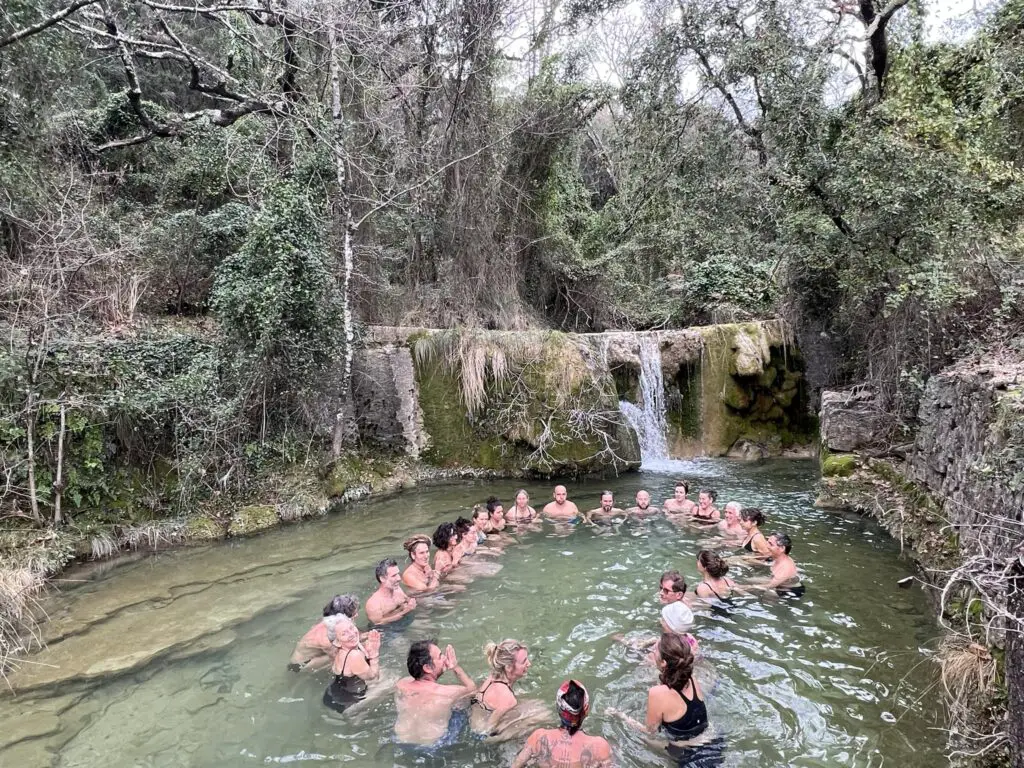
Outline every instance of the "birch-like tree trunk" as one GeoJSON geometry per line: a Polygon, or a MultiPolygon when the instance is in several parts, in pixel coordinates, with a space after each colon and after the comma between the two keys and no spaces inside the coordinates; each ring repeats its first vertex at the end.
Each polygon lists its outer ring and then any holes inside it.
{"type": "Polygon", "coordinates": [[[341,23],[336,5],[331,5],[327,24],[329,51],[329,70],[331,85],[333,138],[332,147],[335,162],[336,180],[335,198],[333,202],[335,233],[340,236],[342,261],[342,281],[341,292],[345,340],[342,373],[332,434],[332,457],[337,458],[345,445],[354,441],[355,427],[352,403],[352,376],[354,339],[351,287],[354,263],[353,240],[355,228],[348,185],[349,181],[346,147],[347,133],[342,95],[341,56],[342,52],[338,37],[338,29],[341,23]]]}

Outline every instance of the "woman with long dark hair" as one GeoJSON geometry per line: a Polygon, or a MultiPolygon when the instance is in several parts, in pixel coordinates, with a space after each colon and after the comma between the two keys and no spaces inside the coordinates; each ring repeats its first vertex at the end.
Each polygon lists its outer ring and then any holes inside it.
{"type": "Polygon", "coordinates": [[[664,633],[657,646],[660,684],[649,689],[645,721],[642,723],[614,709],[608,709],[609,714],[618,715],[628,724],[652,735],[660,730],[669,740],[668,752],[680,765],[710,767],[720,765],[722,760],[722,742],[719,738],[713,742],[697,741],[708,729],[708,714],[699,685],[693,676],[694,656],[689,644],[676,633],[664,633]]]}

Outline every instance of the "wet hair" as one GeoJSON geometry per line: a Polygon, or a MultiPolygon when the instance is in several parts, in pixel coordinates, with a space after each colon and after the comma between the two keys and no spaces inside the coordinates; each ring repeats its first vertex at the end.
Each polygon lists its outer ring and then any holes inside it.
{"type": "Polygon", "coordinates": [[[782,547],[787,555],[790,553],[792,545],[792,541],[790,536],[784,533],[778,533],[778,532],[771,535],[776,539],[777,545],[782,547]]]}
{"type": "Polygon", "coordinates": [[[382,583],[385,578],[386,578],[388,570],[392,567],[397,567],[398,563],[392,558],[386,558],[378,562],[375,568],[375,575],[378,583],[382,583]]]}
{"type": "Polygon", "coordinates": [[[350,618],[354,617],[359,607],[359,600],[355,595],[349,594],[343,595],[335,595],[329,603],[323,608],[323,616],[326,617],[340,614],[350,618]]]}
{"type": "MultiPolygon", "coordinates": [[[[574,709],[581,711],[584,706],[586,698],[586,691],[574,681],[570,680],[568,686],[568,688],[562,699],[574,709]]],[[[581,717],[577,726],[573,726],[563,725],[570,736],[576,733],[582,727],[583,717],[581,717]]]]}
{"type": "Polygon", "coordinates": [[[471,515],[471,520],[475,520],[481,516],[489,516],[489,511],[485,505],[476,504],[473,508],[471,515]]]}
{"type": "Polygon", "coordinates": [[[489,514],[493,513],[497,507],[503,506],[499,499],[493,495],[488,497],[485,503],[486,508],[489,514]]]}
{"type": "Polygon", "coordinates": [[[687,495],[689,492],[689,485],[687,481],[683,480],[679,480],[675,482],[674,488],[683,487],[687,495]]]}
{"type": "Polygon", "coordinates": [[[498,675],[507,676],[508,672],[515,663],[518,652],[527,648],[525,644],[513,639],[506,639],[499,643],[488,643],[484,649],[485,657],[492,672],[498,675]]]}
{"type": "Polygon", "coordinates": [[[411,644],[407,657],[407,669],[409,673],[414,679],[418,680],[422,678],[424,673],[424,668],[432,663],[431,653],[430,651],[431,647],[436,645],[435,639],[419,640],[411,644]]]}
{"type": "Polygon", "coordinates": [[[516,490],[514,497],[514,500],[517,501],[520,494],[526,495],[527,500],[527,504],[529,501],[529,493],[523,488],[516,490]]]}
{"type": "Polygon", "coordinates": [[[687,586],[683,576],[676,570],[671,570],[662,573],[658,586],[668,580],[671,583],[673,592],[684,593],[686,592],[687,586]]]}
{"type": "Polygon", "coordinates": [[[734,501],[729,501],[725,506],[725,511],[727,511],[731,508],[735,508],[737,514],[741,514],[743,509],[742,505],[738,502],[734,501]]]}
{"type": "Polygon", "coordinates": [[[710,576],[717,579],[725,576],[729,570],[729,566],[727,562],[716,553],[708,550],[701,550],[698,554],[698,561],[708,574],[710,576]]]}
{"type": "Polygon", "coordinates": [[[707,495],[713,503],[717,498],[717,493],[714,489],[710,488],[702,488],[698,493],[707,495]]]}
{"type": "Polygon", "coordinates": [[[460,516],[454,523],[455,529],[460,539],[473,528],[473,524],[469,519],[460,516]]]}
{"type": "Polygon", "coordinates": [[[659,654],[665,666],[660,673],[660,682],[672,689],[681,693],[692,677],[694,658],[692,650],[688,642],[677,634],[673,633],[663,633],[659,642],[659,654]]]}
{"type": "Polygon", "coordinates": [[[403,542],[403,547],[407,552],[410,560],[413,560],[414,551],[418,545],[422,543],[426,544],[429,550],[431,538],[424,534],[416,534],[403,542]]]}
{"type": "Polygon", "coordinates": [[[749,507],[741,510],[740,514],[741,519],[754,522],[755,524],[759,526],[764,524],[765,520],[763,512],[759,509],[755,507],[749,507]]]}
{"type": "Polygon", "coordinates": [[[438,550],[446,551],[451,547],[450,541],[456,533],[455,525],[450,522],[446,522],[439,525],[433,534],[432,539],[435,546],[438,550]]]}

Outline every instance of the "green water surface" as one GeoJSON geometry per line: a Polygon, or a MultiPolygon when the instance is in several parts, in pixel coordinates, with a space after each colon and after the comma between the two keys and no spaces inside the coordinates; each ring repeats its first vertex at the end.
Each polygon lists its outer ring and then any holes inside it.
{"type": "MultiPolygon", "coordinates": [[[[305,762],[361,766],[508,765],[520,744],[487,745],[468,739],[434,758],[402,752],[390,741],[395,708],[389,695],[353,719],[327,711],[320,701],[329,676],[289,673],[285,666],[295,641],[313,624],[332,593],[353,591],[365,598],[374,589],[373,564],[388,554],[404,564],[401,540],[462,513],[493,492],[511,505],[513,483],[477,483],[413,490],[389,499],[358,504],[341,514],[224,545],[170,552],[113,568],[64,594],[50,609],[115,621],[131,610],[158,624],[179,595],[195,602],[194,612],[223,611],[259,597],[260,612],[209,641],[209,651],[194,642],[131,672],[0,699],[0,722],[11,721],[0,751],[0,765],[48,764],[59,768],[134,766],[250,766],[305,762]],[[110,599],[150,580],[167,581],[162,599],[110,609],[110,599]]],[[[699,668],[712,725],[727,741],[726,766],[888,766],[929,768],[944,763],[935,666],[930,659],[938,635],[925,593],[895,588],[895,582],[913,571],[894,542],[869,522],[812,508],[815,466],[808,462],[772,462],[756,465],[709,461],[691,463],[686,472],[693,486],[714,485],[720,498],[762,507],[770,515],[766,533],[782,529],[794,538],[794,554],[809,590],[802,599],[741,598],[729,609],[699,613],[695,630],[703,649],[699,668]]],[[[586,729],[610,740],[620,766],[670,765],[667,759],[619,720],[604,715],[610,705],[639,717],[656,672],[611,636],[656,630],[658,574],[677,567],[692,585],[697,574],[694,561],[708,534],[659,519],[610,528],[580,528],[567,535],[551,526],[519,536],[496,561],[502,570],[471,582],[466,590],[418,609],[410,627],[385,637],[380,668],[392,679],[402,674],[409,640],[430,637],[455,645],[462,666],[479,682],[486,674],[482,648],[486,642],[512,636],[528,642],[534,666],[516,688],[518,696],[552,701],[558,682],[571,675],[585,681],[594,701],[586,729]]],[[[570,495],[582,508],[594,507],[605,485],[616,492],[620,506],[643,486],[659,501],[672,494],[673,475],[638,474],[601,484],[569,485],[570,495]]],[[[536,506],[546,502],[550,486],[529,485],[536,506]]],[[[131,653],[133,637],[128,635],[110,653],[131,653]]],[[[747,567],[731,574],[740,581],[755,573],[747,567]]]]}

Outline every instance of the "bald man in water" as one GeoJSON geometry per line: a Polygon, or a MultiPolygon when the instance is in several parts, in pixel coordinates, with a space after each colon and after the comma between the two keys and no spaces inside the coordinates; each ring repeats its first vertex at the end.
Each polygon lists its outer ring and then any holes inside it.
{"type": "Polygon", "coordinates": [[[654,515],[661,514],[661,509],[655,506],[651,506],[651,498],[649,493],[645,490],[639,490],[636,495],[636,505],[626,510],[626,514],[632,516],[642,518],[654,515]]]}
{"type": "Polygon", "coordinates": [[[567,499],[567,490],[565,486],[561,485],[557,485],[554,489],[553,494],[554,501],[547,503],[542,510],[542,515],[550,519],[558,521],[570,521],[576,519],[580,515],[577,505],[567,499]]]}

